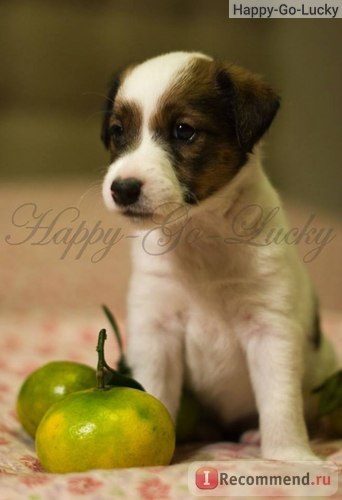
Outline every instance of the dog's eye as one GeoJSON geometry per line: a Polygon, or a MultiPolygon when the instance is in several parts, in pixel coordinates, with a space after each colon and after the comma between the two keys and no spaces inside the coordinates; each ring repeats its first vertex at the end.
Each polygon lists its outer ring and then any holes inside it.
{"type": "Polygon", "coordinates": [[[116,123],[110,127],[110,134],[114,139],[118,139],[121,138],[124,132],[123,126],[119,123],[116,123]]]}
{"type": "Polygon", "coordinates": [[[185,123],[180,123],[175,125],[173,133],[174,137],[179,140],[188,142],[192,142],[195,138],[196,134],[196,130],[191,126],[185,123]]]}

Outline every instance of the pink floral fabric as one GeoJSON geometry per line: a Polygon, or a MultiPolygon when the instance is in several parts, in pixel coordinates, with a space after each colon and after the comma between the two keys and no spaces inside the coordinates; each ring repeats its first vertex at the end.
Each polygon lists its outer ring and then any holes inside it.
{"type": "MultiPolygon", "coordinates": [[[[98,331],[104,327],[111,331],[99,305],[106,303],[123,326],[129,266],[129,231],[104,211],[98,188],[78,183],[65,182],[43,185],[9,185],[0,187],[0,222],[2,230],[0,280],[0,497],[5,500],[27,500],[82,498],[101,500],[112,498],[135,500],[191,499],[187,484],[188,467],[193,461],[250,460],[260,457],[259,438],[256,432],[247,432],[240,443],[225,442],[187,445],[177,449],[173,462],[169,467],[142,468],[117,470],[95,470],[80,474],[46,474],[36,456],[34,442],[23,430],[18,422],[15,409],[17,396],[21,383],[31,371],[52,360],[73,360],[96,366],[96,344],[98,331]],[[103,228],[120,228],[125,237],[113,246],[108,256],[95,263],[93,257],[101,255],[104,242],[90,243],[81,253],[82,243],[75,243],[64,257],[66,247],[60,242],[62,233],[70,227],[74,232],[84,219],[90,231],[100,219],[103,228]],[[43,224],[52,226],[55,216],[60,216],[53,229],[55,237],[51,234],[43,241],[46,230],[40,229],[34,236],[28,237],[39,214],[47,214],[43,224]],[[73,221],[63,209],[74,206],[80,209],[80,217],[73,221]],[[27,205],[23,213],[15,211],[25,203],[36,205],[35,220],[27,205]]],[[[312,441],[312,448],[321,456],[330,458],[342,468],[342,441],[323,439],[312,441]]],[[[327,311],[323,316],[324,328],[342,354],[342,315],[327,311]]],[[[113,336],[109,334],[106,347],[107,362],[114,364],[117,359],[117,347],[113,336]]],[[[328,278],[337,285],[337,271],[328,278]]],[[[336,262],[340,263],[340,251],[336,251],[336,262]]],[[[330,256],[328,269],[335,261],[330,256]]],[[[333,497],[342,498],[341,490],[333,497]]],[[[327,251],[334,252],[332,245],[327,251]]],[[[322,271],[315,273],[321,277],[322,271]]]]}
{"type": "MultiPolygon", "coordinates": [[[[99,328],[108,326],[105,319],[76,316],[48,315],[36,312],[22,311],[11,315],[3,316],[1,321],[0,358],[1,381],[0,386],[0,497],[9,500],[33,498],[37,500],[76,497],[94,499],[118,498],[150,500],[183,499],[193,498],[188,491],[187,476],[189,463],[196,461],[240,460],[257,459],[260,455],[258,434],[252,431],[245,434],[241,443],[222,442],[209,444],[183,446],[177,449],[172,465],[166,467],[143,468],[118,470],[97,470],[79,474],[70,474],[62,475],[45,473],[35,454],[34,442],[24,431],[17,420],[15,409],[16,398],[20,385],[25,377],[34,369],[51,360],[68,359],[96,365],[95,344],[99,328]]],[[[312,447],[320,456],[328,457],[342,467],[342,441],[322,440],[312,441],[312,447]]],[[[331,314],[325,317],[325,327],[328,333],[332,333],[336,344],[341,351],[342,325],[342,317],[331,314]]],[[[112,354],[109,358],[113,364],[116,359],[116,346],[113,338],[109,335],[107,352],[112,354]]]]}

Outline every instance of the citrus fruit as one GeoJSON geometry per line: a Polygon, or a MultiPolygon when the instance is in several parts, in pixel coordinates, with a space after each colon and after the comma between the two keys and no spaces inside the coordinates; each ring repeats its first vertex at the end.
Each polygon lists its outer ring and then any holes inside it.
{"type": "Polygon", "coordinates": [[[34,438],[39,423],[42,417],[52,404],[64,398],[67,394],[96,386],[96,371],[92,368],[86,365],[79,363],[67,361],[55,361],[47,364],[41,367],[29,375],[21,386],[17,400],[17,413],[19,420],[26,431],[34,438]]]}
{"type": "Polygon", "coordinates": [[[46,471],[56,473],[81,472],[92,469],[102,469],[166,465],[170,463],[175,448],[175,434],[174,425],[166,408],[159,400],[143,391],[127,387],[111,387],[102,389],[91,389],[71,394],[61,401],[53,405],[42,418],[36,434],[36,448],[38,457],[46,471]]]}

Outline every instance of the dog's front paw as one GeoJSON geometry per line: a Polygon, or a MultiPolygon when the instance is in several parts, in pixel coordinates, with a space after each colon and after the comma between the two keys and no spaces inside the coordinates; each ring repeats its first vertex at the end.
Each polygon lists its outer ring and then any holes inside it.
{"type": "Polygon", "coordinates": [[[262,451],[262,457],[265,459],[284,461],[289,461],[293,462],[298,461],[320,461],[320,458],[315,455],[310,449],[304,448],[281,448],[283,449],[268,450],[262,451]]]}

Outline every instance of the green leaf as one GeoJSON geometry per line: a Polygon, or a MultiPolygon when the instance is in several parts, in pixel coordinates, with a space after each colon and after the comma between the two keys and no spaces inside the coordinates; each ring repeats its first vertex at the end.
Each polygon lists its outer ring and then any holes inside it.
{"type": "Polygon", "coordinates": [[[319,416],[324,416],[330,414],[334,411],[342,407],[342,370],[339,370],[323,382],[319,387],[315,388],[312,392],[315,393],[319,393],[320,397],[318,410],[319,416]]]}
{"type": "Polygon", "coordinates": [[[117,386],[134,388],[138,390],[145,391],[141,384],[131,377],[128,377],[119,373],[119,372],[109,366],[105,359],[105,355],[104,348],[107,337],[106,329],[101,329],[98,335],[98,340],[96,350],[98,354],[98,360],[96,373],[97,381],[97,387],[99,390],[103,390],[109,387],[113,387],[117,386]]]}
{"type": "Polygon", "coordinates": [[[106,305],[102,305],[102,308],[112,328],[118,344],[120,355],[117,366],[117,371],[121,374],[130,377],[132,373],[131,369],[128,364],[124,353],[123,348],[122,336],[120,330],[113,314],[106,305]]]}
{"type": "Polygon", "coordinates": [[[112,369],[106,373],[106,386],[117,386],[134,388],[142,391],[146,391],[145,390],[141,384],[134,379],[135,378],[125,376],[116,371],[112,369]]]}
{"type": "Polygon", "coordinates": [[[119,348],[121,357],[122,355],[123,357],[123,344],[121,334],[117,323],[114,316],[106,305],[102,304],[102,308],[112,328],[116,338],[119,348]]]}

